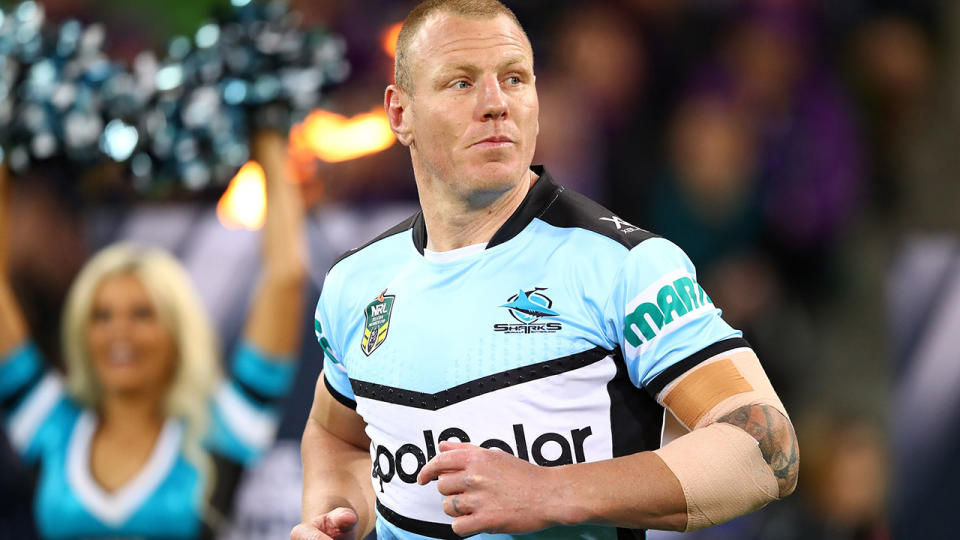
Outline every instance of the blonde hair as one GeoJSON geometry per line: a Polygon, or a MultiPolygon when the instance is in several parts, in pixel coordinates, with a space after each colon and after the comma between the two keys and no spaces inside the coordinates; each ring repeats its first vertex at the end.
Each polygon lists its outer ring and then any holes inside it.
{"type": "Polygon", "coordinates": [[[412,92],[413,86],[409,53],[410,46],[416,34],[430,16],[436,13],[448,13],[463,17],[485,19],[492,18],[502,15],[506,16],[517,25],[526,38],[525,31],[513,11],[497,0],[428,0],[421,3],[414,8],[404,21],[397,39],[395,59],[395,79],[397,86],[406,92],[412,92]]]}
{"type": "Polygon", "coordinates": [[[199,301],[188,274],[175,258],[162,250],[125,243],[118,243],[103,249],[84,265],[69,291],[63,316],[62,335],[67,391],[79,403],[96,410],[100,405],[102,391],[94,372],[88,348],[87,331],[96,292],[105,279],[119,275],[130,275],[138,278],[152,300],[162,321],[167,325],[175,341],[178,354],[176,371],[165,400],[164,409],[166,415],[182,419],[186,425],[183,446],[184,455],[197,469],[206,483],[207,491],[211,490],[215,471],[210,457],[203,447],[203,440],[207,433],[210,421],[208,409],[211,396],[222,378],[217,340],[207,313],[199,301]]]}

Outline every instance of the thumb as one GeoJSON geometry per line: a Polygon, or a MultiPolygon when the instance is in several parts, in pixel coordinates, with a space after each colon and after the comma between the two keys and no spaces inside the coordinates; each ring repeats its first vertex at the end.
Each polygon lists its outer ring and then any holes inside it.
{"type": "Polygon", "coordinates": [[[358,523],[358,516],[352,509],[344,507],[339,507],[315,518],[313,524],[316,527],[327,536],[336,537],[353,528],[358,523]]]}
{"type": "Polygon", "coordinates": [[[343,529],[348,529],[354,526],[358,521],[358,517],[355,511],[349,508],[343,507],[332,510],[328,515],[328,516],[331,523],[338,528],[343,529]]]}

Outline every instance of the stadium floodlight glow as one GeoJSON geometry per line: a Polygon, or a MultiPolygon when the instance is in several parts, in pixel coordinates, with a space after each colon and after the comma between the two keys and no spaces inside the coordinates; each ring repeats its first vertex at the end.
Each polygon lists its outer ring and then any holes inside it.
{"type": "Polygon", "coordinates": [[[266,196],[264,171],[256,161],[248,161],[239,171],[230,182],[226,190],[217,203],[216,211],[219,222],[227,229],[237,229],[258,230],[264,225],[266,210],[266,196]]]}
{"type": "Polygon", "coordinates": [[[384,109],[376,107],[369,112],[360,114],[349,118],[338,114],[318,109],[312,112],[302,123],[295,126],[290,133],[291,144],[295,151],[306,150],[325,162],[334,163],[355,159],[385,150],[394,144],[396,138],[392,131],[384,109]]]}

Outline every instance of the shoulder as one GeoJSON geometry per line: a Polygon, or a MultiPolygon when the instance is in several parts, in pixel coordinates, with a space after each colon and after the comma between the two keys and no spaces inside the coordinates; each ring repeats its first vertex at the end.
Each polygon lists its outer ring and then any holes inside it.
{"type": "Polygon", "coordinates": [[[544,210],[539,219],[554,227],[579,229],[589,231],[599,236],[612,240],[629,250],[652,238],[659,238],[657,235],[627,222],[600,204],[572,190],[560,187],[553,202],[544,210]]]}
{"type": "Polygon", "coordinates": [[[356,248],[351,249],[339,256],[332,264],[328,273],[344,263],[349,264],[354,262],[359,254],[365,254],[372,253],[384,248],[389,241],[403,234],[413,234],[413,230],[422,222],[422,214],[418,212],[413,215],[385,231],[366,243],[356,248]]]}

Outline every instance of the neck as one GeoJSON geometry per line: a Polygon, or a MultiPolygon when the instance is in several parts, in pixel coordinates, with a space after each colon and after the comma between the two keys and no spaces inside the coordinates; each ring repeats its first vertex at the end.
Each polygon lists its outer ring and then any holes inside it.
{"type": "Polygon", "coordinates": [[[422,182],[419,175],[417,180],[419,196],[427,232],[427,249],[434,251],[441,252],[481,243],[488,242],[496,232],[518,208],[537,179],[537,175],[528,169],[516,184],[502,191],[470,193],[466,195],[451,192],[447,187],[454,184],[448,181],[422,182]]]}
{"type": "Polygon", "coordinates": [[[158,430],[163,424],[165,419],[161,399],[146,399],[142,396],[132,396],[109,394],[104,396],[100,406],[100,428],[113,431],[134,432],[142,432],[146,430],[158,430]]]}

